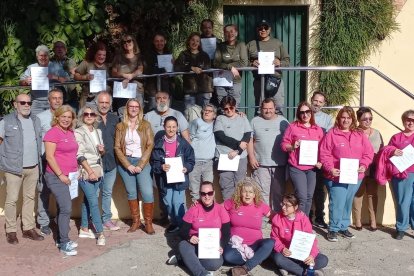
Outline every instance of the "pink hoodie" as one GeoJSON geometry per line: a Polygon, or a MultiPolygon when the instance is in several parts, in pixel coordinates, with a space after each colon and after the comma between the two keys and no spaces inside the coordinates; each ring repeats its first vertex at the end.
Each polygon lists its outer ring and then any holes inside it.
{"type": "MultiPolygon", "coordinates": [[[[361,131],[356,130],[348,132],[344,132],[335,127],[329,131],[321,142],[320,147],[320,158],[323,168],[325,177],[339,183],[339,177],[332,176],[331,171],[333,168],[340,169],[340,158],[346,158],[359,159],[359,164],[367,168],[373,160],[374,152],[371,144],[366,135],[361,131]]],[[[364,173],[359,173],[358,179],[362,179],[364,177],[364,173]]]]}
{"type": "MultiPolygon", "coordinates": [[[[298,140],[309,140],[320,141],[323,137],[323,129],[316,125],[312,125],[309,127],[304,126],[301,122],[296,121],[289,125],[285,132],[283,139],[281,143],[281,147],[283,151],[288,152],[287,146],[294,144],[298,140]]],[[[289,156],[288,161],[290,165],[297,168],[301,170],[306,170],[313,169],[315,166],[303,165],[299,165],[299,155],[300,147],[293,151],[289,152],[289,156]]]]}
{"type": "Polygon", "coordinates": [[[398,170],[392,163],[389,159],[389,158],[393,156],[393,154],[396,149],[396,147],[392,146],[386,146],[382,148],[381,148],[379,152],[378,151],[377,164],[377,168],[375,172],[375,178],[378,184],[383,185],[384,185],[393,177],[395,177],[400,179],[404,179],[408,177],[408,175],[405,171],[401,173],[398,170]]]}
{"type": "MultiPolygon", "coordinates": [[[[402,132],[401,132],[392,136],[390,140],[388,145],[391,146],[393,146],[401,150],[403,149],[410,144],[413,146],[414,146],[414,134],[409,135],[411,136],[407,136],[402,132]]],[[[414,165],[412,165],[404,172],[408,173],[414,173],[414,165]]]]}
{"type": "MultiPolygon", "coordinates": [[[[307,216],[303,212],[298,210],[296,213],[295,220],[291,221],[281,212],[277,213],[272,220],[272,228],[271,232],[270,237],[275,240],[274,251],[280,253],[286,248],[289,249],[291,241],[293,236],[294,230],[302,231],[308,233],[312,233],[312,226],[307,216]]],[[[315,259],[319,252],[317,244],[317,239],[315,239],[311,250],[310,255],[315,259]]]]}

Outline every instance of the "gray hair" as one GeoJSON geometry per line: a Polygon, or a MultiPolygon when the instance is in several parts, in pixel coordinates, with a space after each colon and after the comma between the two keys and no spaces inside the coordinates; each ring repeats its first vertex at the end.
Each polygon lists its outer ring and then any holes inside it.
{"type": "Polygon", "coordinates": [[[94,129],[95,127],[96,129],[101,121],[101,118],[98,111],[96,106],[92,104],[87,104],[84,106],[79,110],[77,118],[78,120],[77,126],[79,127],[86,124],[83,121],[84,117],[84,113],[86,109],[91,109],[91,111],[95,113],[97,117],[96,116],[96,120],[93,125],[94,129]]]}
{"type": "Polygon", "coordinates": [[[37,56],[40,52],[44,52],[48,54],[49,56],[50,51],[48,47],[45,45],[39,45],[35,50],[37,56]]]}
{"type": "Polygon", "coordinates": [[[102,91],[100,91],[96,96],[94,100],[95,101],[95,105],[98,105],[98,99],[100,95],[107,95],[109,97],[110,101],[110,105],[112,106],[113,99],[111,94],[108,91],[104,90],[102,91]]]}
{"type": "Polygon", "coordinates": [[[208,107],[212,108],[214,113],[217,114],[217,110],[216,106],[210,103],[208,103],[204,105],[202,109],[202,111],[203,113],[206,109],[208,107]]]}

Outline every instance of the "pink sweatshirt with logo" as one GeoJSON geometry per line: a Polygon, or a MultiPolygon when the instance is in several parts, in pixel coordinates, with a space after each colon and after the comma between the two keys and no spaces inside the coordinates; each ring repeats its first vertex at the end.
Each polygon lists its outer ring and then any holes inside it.
{"type": "MultiPolygon", "coordinates": [[[[340,169],[340,158],[359,159],[359,166],[363,165],[366,169],[370,165],[373,159],[374,153],[373,147],[365,134],[361,131],[357,130],[346,132],[344,132],[335,126],[329,131],[321,142],[319,151],[321,163],[322,163],[325,177],[339,183],[339,177],[332,176],[331,171],[333,168],[340,169]]],[[[358,179],[362,179],[364,177],[364,173],[359,173],[358,179]]]]}
{"type": "Polygon", "coordinates": [[[323,137],[323,132],[322,128],[317,125],[312,125],[309,127],[307,127],[303,124],[297,121],[291,123],[285,132],[283,139],[281,143],[282,150],[289,153],[288,161],[290,165],[297,168],[301,170],[309,170],[314,168],[314,166],[306,165],[299,165],[299,157],[300,147],[294,150],[295,151],[288,152],[288,146],[293,145],[296,141],[301,140],[309,140],[320,141],[323,137]]]}
{"type": "MultiPolygon", "coordinates": [[[[271,232],[270,237],[275,240],[274,251],[282,254],[283,249],[285,248],[289,249],[292,238],[295,230],[296,230],[308,233],[312,233],[312,226],[310,222],[308,217],[301,211],[297,211],[294,220],[291,220],[280,212],[275,215],[272,220],[272,228],[271,232]]],[[[310,254],[314,258],[314,260],[319,253],[317,243],[318,245],[317,239],[315,238],[310,254]]]]}

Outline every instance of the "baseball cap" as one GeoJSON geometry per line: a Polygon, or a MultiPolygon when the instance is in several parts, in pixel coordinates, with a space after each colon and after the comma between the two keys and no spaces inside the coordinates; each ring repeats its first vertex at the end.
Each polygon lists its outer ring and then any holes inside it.
{"type": "Polygon", "coordinates": [[[270,24],[264,19],[262,19],[262,20],[258,22],[257,27],[264,26],[270,27],[270,24]]]}

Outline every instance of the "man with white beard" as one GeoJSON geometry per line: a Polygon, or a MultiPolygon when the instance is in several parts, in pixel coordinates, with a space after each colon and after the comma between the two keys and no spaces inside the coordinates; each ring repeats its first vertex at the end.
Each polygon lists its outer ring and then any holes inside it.
{"type": "Polygon", "coordinates": [[[169,116],[172,116],[176,118],[178,122],[178,134],[179,132],[184,139],[186,139],[190,144],[189,125],[182,113],[169,107],[170,105],[170,95],[166,92],[160,91],[155,94],[156,105],[155,109],[145,114],[144,119],[148,121],[151,124],[154,135],[154,141],[155,141],[164,134],[164,119],[169,116]]]}

